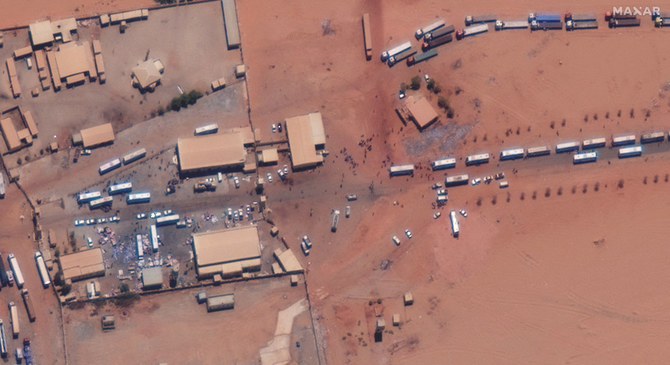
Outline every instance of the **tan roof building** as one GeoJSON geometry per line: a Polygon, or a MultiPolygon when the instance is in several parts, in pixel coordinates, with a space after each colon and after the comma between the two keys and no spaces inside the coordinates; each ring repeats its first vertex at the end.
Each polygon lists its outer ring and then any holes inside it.
{"type": "Polygon", "coordinates": [[[151,89],[158,85],[162,76],[163,70],[164,70],[163,65],[159,59],[151,59],[140,63],[131,70],[134,83],[140,90],[151,89]]]}
{"type": "Polygon", "coordinates": [[[5,118],[0,121],[0,128],[1,126],[3,136],[7,145],[8,150],[11,151],[18,149],[21,145],[20,139],[18,135],[17,131],[11,119],[9,118],[5,118]]]}
{"type": "Polygon", "coordinates": [[[434,108],[430,104],[423,96],[418,97],[414,96],[408,96],[405,100],[405,107],[406,107],[410,118],[417,126],[420,130],[425,128],[436,121],[438,119],[438,115],[434,108]]]}
{"type": "Polygon", "coordinates": [[[298,169],[313,167],[323,162],[323,156],[317,152],[317,147],[321,148],[325,146],[325,134],[322,119],[320,113],[313,113],[305,115],[299,116],[286,119],[285,123],[293,168],[298,169]]]}
{"type": "Polygon", "coordinates": [[[198,233],[193,235],[193,244],[194,256],[197,274],[200,279],[208,278],[218,274],[224,277],[239,276],[244,271],[260,270],[260,245],[257,226],[247,226],[235,228],[198,233]]]}
{"type": "Polygon", "coordinates": [[[61,79],[67,78],[74,75],[87,73],[92,77],[96,77],[96,75],[91,47],[89,42],[86,41],[79,44],[77,43],[70,43],[61,45],[59,49],[55,54],[55,58],[58,69],[58,73],[61,79]]]}
{"type": "Polygon", "coordinates": [[[113,142],[115,138],[111,123],[106,123],[97,126],[81,130],[78,136],[73,134],[73,142],[77,142],[80,138],[82,146],[86,148],[93,147],[113,142]]]}
{"type": "Polygon", "coordinates": [[[303,268],[296,257],[291,249],[287,249],[283,251],[279,248],[273,252],[275,258],[279,263],[281,267],[285,272],[292,273],[299,272],[303,271],[303,268]]]}
{"type": "Polygon", "coordinates": [[[51,44],[54,39],[50,20],[46,20],[33,23],[29,25],[29,30],[31,42],[33,47],[37,47],[42,45],[51,44]]]}
{"type": "Polygon", "coordinates": [[[62,255],[59,260],[63,275],[63,279],[75,281],[98,276],[105,276],[105,269],[102,252],[101,248],[94,248],[67,255],[62,255]]]}
{"type": "Polygon", "coordinates": [[[276,148],[272,148],[270,149],[266,149],[259,152],[259,161],[264,164],[275,164],[277,163],[279,158],[278,156],[278,152],[276,148]]]}
{"type": "Polygon", "coordinates": [[[241,169],[244,165],[246,158],[246,150],[243,144],[243,134],[239,133],[226,133],[184,138],[179,138],[177,143],[180,171],[183,173],[190,173],[218,169],[241,169]]]}

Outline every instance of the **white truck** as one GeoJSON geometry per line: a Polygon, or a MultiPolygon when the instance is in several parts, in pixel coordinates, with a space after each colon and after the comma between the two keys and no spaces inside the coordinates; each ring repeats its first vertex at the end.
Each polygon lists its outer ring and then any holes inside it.
{"type": "Polygon", "coordinates": [[[382,62],[386,62],[386,61],[389,57],[394,56],[410,48],[412,44],[408,41],[406,41],[392,48],[382,52],[381,56],[381,60],[382,62]]]}
{"type": "Polygon", "coordinates": [[[9,255],[8,253],[8,262],[13,273],[14,274],[14,278],[18,288],[20,289],[23,287],[24,283],[24,278],[23,276],[17,260],[14,254],[10,253],[9,255]]]}
{"type": "Polygon", "coordinates": [[[437,19],[431,23],[421,28],[416,30],[415,34],[415,38],[417,39],[421,39],[424,35],[442,27],[446,25],[443,19],[437,19]]]}

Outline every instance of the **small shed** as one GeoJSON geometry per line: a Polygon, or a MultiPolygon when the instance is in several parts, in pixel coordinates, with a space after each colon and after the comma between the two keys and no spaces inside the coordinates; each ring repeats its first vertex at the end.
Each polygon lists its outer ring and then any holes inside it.
{"type": "Polygon", "coordinates": [[[407,306],[412,305],[414,301],[413,296],[411,292],[406,292],[404,295],[403,299],[404,301],[404,305],[407,306]]]}
{"type": "Polygon", "coordinates": [[[226,294],[208,297],[207,300],[207,311],[210,312],[229,309],[234,309],[234,293],[229,293],[231,294],[226,294]]]}
{"type": "Polygon", "coordinates": [[[104,315],[101,320],[101,323],[103,331],[115,329],[115,317],[112,315],[104,315]]]}
{"type": "Polygon", "coordinates": [[[383,318],[377,318],[376,321],[376,332],[379,332],[384,330],[385,328],[385,319],[383,318]]]}
{"type": "Polygon", "coordinates": [[[392,322],[393,326],[399,326],[400,324],[400,314],[396,313],[392,315],[392,322]]]}
{"type": "Polygon", "coordinates": [[[204,290],[200,290],[196,296],[196,297],[198,304],[201,304],[206,302],[207,300],[207,295],[205,291],[204,290]]]}
{"type": "Polygon", "coordinates": [[[259,161],[263,164],[277,164],[279,159],[278,152],[276,148],[272,148],[270,149],[266,149],[259,152],[259,161]]]}
{"type": "Polygon", "coordinates": [[[146,268],[142,270],[142,277],[143,289],[145,290],[158,289],[162,288],[163,282],[162,272],[161,267],[153,267],[151,268],[146,268]]]}

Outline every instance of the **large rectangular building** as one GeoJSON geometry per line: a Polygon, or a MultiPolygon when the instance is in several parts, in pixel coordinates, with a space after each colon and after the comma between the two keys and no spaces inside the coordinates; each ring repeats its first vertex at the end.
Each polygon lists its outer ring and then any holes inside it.
{"type": "Polygon", "coordinates": [[[59,260],[64,280],[70,280],[75,281],[93,277],[101,276],[105,276],[105,269],[102,252],[101,248],[94,248],[66,255],[62,255],[59,260]]]}
{"type": "Polygon", "coordinates": [[[185,138],[179,138],[177,144],[180,172],[186,174],[219,170],[239,170],[243,168],[246,160],[246,150],[243,144],[243,137],[241,132],[235,133],[225,133],[185,138]]]}
{"type": "Polygon", "coordinates": [[[323,162],[323,155],[316,150],[325,147],[325,133],[321,115],[319,112],[290,118],[286,118],[285,122],[293,169],[301,169],[313,167],[323,162]]]}
{"type": "Polygon", "coordinates": [[[439,119],[436,111],[424,97],[418,97],[408,96],[405,102],[405,106],[408,112],[409,117],[416,125],[419,130],[421,130],[427,127],[439,119]]]}
{"type": "Polygon", "coordinates": [[[105,123],[97,126],[81,130],[80,133],[73,135],[73,144],[82,144],[84,148],[94,147],[106,144],[113,142],[115,138],[111,123],[105,123]]]}
{"type": "Polygon", "coordinates": [[[240,276],[245,271],[260,271],[261,259],[260,245],[257,225],[198,233],[193,235],[193,247],[196,270],[199,279],[206,279],[218,274],[224,277],[240,276]]]}

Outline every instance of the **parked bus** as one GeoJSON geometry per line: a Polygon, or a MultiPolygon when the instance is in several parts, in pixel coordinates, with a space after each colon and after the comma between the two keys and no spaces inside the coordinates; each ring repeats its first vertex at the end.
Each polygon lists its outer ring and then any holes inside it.
{"type": "Polygon", "coordinates": [[[460,230],[459,225],[457,214],[455,210],[451,210],[450,213],[450,217],[452,232],[454,237],[458,237],[459,235],[460,230]]]}
{"type": "Polygon", "coordinates": [[[111,195],[127,193],[132,191],[132,182],[122,182],[124,183],[119,183],[112,185],[108,188],[108,194],[111,195]]]}
{"type": "Polygon", "coordinates": [[[624,158],[641,156],[642,152],[642,146],[638,145],[634,145],[636,146],[623,147],[619,149],[618,153],[618,157],[620,158],[624,158]]]}
{"type": "Polygon", "coordinates": [[[99,175],[103,175],[115,169],[119,168],[122,164],[122,162],[120,158],[116,158],[99,166],[99,175]]]}
{"type": "Polygon", "coordinates": [[[414,165],[412,164],[404,164],[402,165],[391,165],[388,169],[390,176],[410,175],[413,174],[414,170],[414,165]]]}
{"type": "Polygon", "coordinates": [[[582,149],[586,149],[601,148],[606,146],[606,138],[602,137],[598,138],[596,138],[583,140],[582,145],[582,149]]]}
{"type": "Polygon", "coordinates": [[[627,145],[636,143],[636,136],[633,134],[629,135],[627,135],[617,136],[612,138],[612,147],[627,145]]]}
{"type": "Polygon", "coordinates": [[[131,204],[146,203],[150,202],[151,194],[150,192],[136,192],[138,193],[134,193],[128,194],[126,199],[127,203],[127,204],[131,204]]]}
{"type": "Polygon", "coordinates": [[[449,176],[445,178],[445,187],[455,186],[462,185],[467,185],[469,180],[469,175],[467,174],[461,174],[459,175],[449,176]]]}
{"type": "Polygon", "coordinates": [[[8,355],[8,350],[5,332],[4,325],[3,321],[0,318],[0,356],[5,359],[8,355]]]}
{"type": "Polygon", "coordinates": [[[18,288],[20,289],[23,287],[24,283],[24,279],[20,268],[18,264],[18,262],[14,254],[10,253],[9,255],[8,253],[8,260],[9,264],[14,276],[14,278],[18,288]]]}
{"type": "Polygon", "coordinates": [[[663,142],[665,139],[665,133],[663,132],[652,132],[650,133],[642,134],[640,140],[640,142],[644,144],[646,143],[663,142]]]}
{"type": "Polygon", "coordinates": [[[40,251],[36,251],[34,255],[38,271],[44,288],[48,288],[51,284],[51,283],[48,271],[43,257],[40,251]]]}
{"type": "Polygon", "coordinates": [[[146,156],[146,150],[145,148],[141,148],[137,150],[127,154],[123,156],[123,161],[124,165],[126,165],[133,162],[146,156]]]}
{"type": "Polygon", "coordinates": [[[101,197],[101,195],[100,191],[89,191],[91,192],[87,192],[79,193],[78,196],[77,200],[79,204],[88,203],[89,201],[97,199],[101,197]]]}
{"type": "Polygon", "coordinates": [[[19,319],[18,314],[18,310],[14,302],[10,301],[8,305],[10,314],[10,319],[12,330],[13,338],[18,338],[20,331],[19,319]]]}
{"type": "Polygon", "coordinates": [[[109,196],[110,197],[104,197],[90,201],[89,203],[89,207],[91,210],[103,207],[104,206],[111,206],[113,201],[113,197],[109,196]]]}
{"type": "Polygon", "coordinates": [[[164,216],[163,216],[156,219],[156,226],[163,226],[168,225],[175,224],[179,221],[180,217],[179,214],[172,214],[164,216]]]}
{"type": "Polygon", "coordinates": [[[444,157],[446,158],[439,159],[432,162],[431,165],[433,171],[445,169],[450,168],[454,168],[456,165],[456,158],[450,157],[444,157]]]}
{"type": "Polygon", "coordinates": [[[566,142],[560,143],[556,145],[556,153],[560,153],[574,151],[578,151],[580,147],[580,143],[576,141],[569,141],[571,142],[566,142]]]}
{"type": "Polygon", "coordinates": [[[576,153],[573,157],[573,162],[574,164],[578,164],[592,162],[596,162],[598,156],[597,152],[593,151],[588,151],[590,152],[586,152],[576,153]]]}
{"type": "Polygon", "coordinates": [[[157,252],[159,248],[158,241],[158,236],[156,226],[155,224],[154,224],[150,226],[150,238],[153,252],[157,252]]]}
{"type": "Polygon", "coordinates": [[[465,161],[466,165],[466,166],[477,165],[490,162],[489,161],[490,155],[487,153],[484,153],[480,154],[476,154],[468,156],[467,156],[465,161]]]}
{"type": "Polygon", "coordinates": [[[143,243],[142,235],[141,234],[137,234],[136,237],[137,253],[138,259],[142,259],[144,254],[143,243]]]}
{"type": "Polygon", "coordinates": [[[500,152],[500,160],[510,160],[522,158],[524,157],[524,149],[522,148],[509,148],[511,149],[506,149],[500,152]]]}
{"type": "Polygon", "coordinates": [[[535,157],[539,156],[548,155],[551,153],[549,146],[534,146],[536,147],[531,147],[527,149],[526,157],[535,157]]]}
{"type": "Polygon", "coordinates": [[[194,134],[195,136],[210,134],[216,133],[218,130],[218,124],[214,123],[210,123],[210,124],[203,125],[196,128],[195,127],[194,134]]]}

